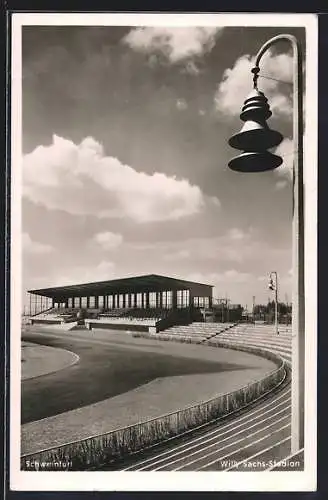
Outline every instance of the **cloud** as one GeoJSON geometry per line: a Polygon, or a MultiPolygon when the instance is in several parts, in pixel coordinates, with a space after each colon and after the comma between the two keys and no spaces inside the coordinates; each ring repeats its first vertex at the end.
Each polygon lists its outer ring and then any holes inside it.
{"type": "Polygon", "coordinates": [[[288,181],[284,180],[279,180],[281,181],[277,181],[275,187],[277,190],[281,190],[288,186],[288,181]]]}
{"type": "MultiPolygon", "coordinates": [[[[277,79],[287,83],[287,85],[280,83],[275,80],[264,78],[259,78],[258,83],[258,87],[260,91],[264,92],[269,101],[270,106],[273,116],[280,116],[289,119],[292,113],[292,86],[288,84],[292,82],[292,56],[288,54],[281,54],[275,55],[269,50],[261,61],[261,69],[260,73],[267,77],[277,79]]],[[[243,55],[237,60],[232,68],[228,68],[224,71],[222,80],[218,86],[215,98],[216,109],[227,115],[239,115],[244,101],[253,88],[253,83],[251,70],[255,62],[255,56],[243,55]]]]}
{"type": "Polygon", "coordinates": [[[238,271],[235,269],[229,269],[221,273],[193,273],[189,275],[187,279],[191,279],[197,282],[202,282],[215,285],[218,283],[222,283],[226,284],[227,283],[231,284],[235,283],[245,283],[249,282],[249,280],[254,278],[251,273],[238,271]]]}
{"type": "Polygon", "coordinates": [[[164,255],[164,260],[169,261],[184,260],[189,258],[190,256],[190,251],[186,249],[183,249],[176,251],[164,255]]]}
{"type": "Polygon", "coordinates": [[[39,146],[23,158],[23,194],[27,199],[53,210],[63,210],[74,215],[93,215],[99,217],[129,218],[139,223],[174,220],[200,213],[204,208],[206,199],[199,187],[191,184],[188,180],[169,176],[156,172],[151,175],[137,171],[132,167],[121,163],[119,159],[105,155],[101,144],[91,137],[86,138],[79,144],[54,135],[52,144],[48,146],[39,146]]]}
{"type": "Polygon", "coordinates": [[[245,238],[246,237],[245,233],[241,230],[237,228],[231,228],[228,232],[229,237],[234,240],[240,240],[245,238]]]}
{"type": "Polygon", "coordinates": [[[87,266],[86,265],[72,266],[67,269],[65,273],[57,272],[56,276],[51,279],[50,276],[48,282],[46,286],[61,286],[74,284],[109,280],[117,277],[115,273],[115,264],[110,261],[101,261],[98,265],[94,266],[91,265],[87,266]]]}
{"type": "Polygon", "coordinates": [[[275,173],[279,176],[284,177],[285,181],[292,180],[293,174],[293,164],[294,156],[293,152],[294,148],[293,140],[286,137],[281,143],[275,150],[275,154],[283,158],[283,162],[281,166],[275,169],[275,173]]]}
{"type": "Polygon", "coordinates": [[[237,267],[241,265],[258,265],[258,256],[262,255],[262,264],[266,261],[275,260],[281,257],[285,258],[291,250],[282,248],[283,249],[273,247],[265,240],[261,239],[259,234],[251,227],[243,231],[237,228],[233,228],[220,236],[204,237],[193,237],[183,240],[152,242],[130,242],[131,252],[139,252],[160,255],[167,261],[182,260],[186,258],[196,266],[202,266],[204,265],[212,267],[218,265],[228,267],[237,267]]]}
{"type": "Polygon", "coordinates": [[[188,105],[185,99],[181,98],[176,100],[176,106],[179,111],[183,111],[187,109],[188,107],[188,105]]]}
{"type": "Polygon", "coordinates": [[[122,244],[123,240],[123,238],[121,234],[109,232],[101,232],[96,234],[93,238],[93,242],[94,242],[98,245],[105,250],[110,250],[114,249],[118,247],[122,244]]]}
{"type": "Polygon", "coordinates": [[[186,73],[192,75],[197,75],[200,73],[200,69],[198,65],[193,60],[189,60],[185,65],[182,71],[184,73],[186,73]]]}
{"type": "Polygon", "coordinates": [[[179,63],[186,60],[185,70],[191,74],[198,74],[199,70],[195,62],[191,62],[190,59],[201,56],[211,51],[215,44],[216,36],[223,29],[218,27],[138,27],[133,29],[123,38],[123,42],[134,50],[148,54],[156,53],[160,54],[171,63],[179,63]]]}
{"type": "Polygon", "coordinates": [[[213,285],[213,294],[214,300],[225,296],[231,299],[234,303],[239,302],[241,297],[246,297],[251,295],[250,289],[256,281],[256,276],[248,272],[239,271],[233,268],[220,272],[191,273],[185,278],[189,280],[213,285]]]}
{"type": "Polygon", "coordinates": [[[53,247],[47,244],[40,243],[40,242],[33,241],[28,233],[24,232],[22,235],[22,239],[23,251],[30,254],[45,254],[49,253],[53,251],[53,247]]]}
{"type": "Polygon", "coordinates": [[[291,184],[293,176],[293,164],[294,156],[293,152],[294,148],[293,140],[286,137],[282,142],[275,150],[275,154],[283,158],[283,162],[281,166],[277,168],[274,172],[279,178],[276,182],[275,188],[278,190],[281,190],[287,187],[291,184]]]}

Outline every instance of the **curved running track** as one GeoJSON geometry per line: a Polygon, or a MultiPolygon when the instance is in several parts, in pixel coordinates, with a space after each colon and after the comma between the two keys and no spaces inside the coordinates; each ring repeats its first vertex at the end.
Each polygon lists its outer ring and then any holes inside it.
{"type": "MultiPolygon", "coordinates": [[[[288,374],[286,380],[281,384],[281,388],[274,391],[238,414],[201,427],[181,437],[173,438],[159,445],[132,456],[122,464],[110,465],[103,469],[133,471],[204,471],[208,470],[239,471],[289,470],[282,466],[280,461],[290,457],[291,441],[291,397],[290,378],[288,374]]],[[[267,348],[275,352],[290,363],[291,357],[291,335],[281,335],[278,340],[266,339],[267,348]]],[[[297,457],[296,465],[293,470],[301,470],[303,462],[303,451],[301,450],[297,457]]],[[[251,346],[257,345],[264,347],[262,339],[254,338],[247,342],[251,346]]],[[[238,343],[241,338],[239,334],[234,337],[230,336],[229,340],[238,343]]]]}
{"type": "MultiPolygon", "coordinates": [[[[127,471],[204,471],[208,470],[239,471],[290,470],[301,470],[303,465],[303,449],[294,460],[290,453],[291,445],[291,395],[290,378],[288,374],[286,380],[282,385],[282,389],[274,391],[272,395],[245,410],[228,422],[223,420],[205,426],[200,432],[194,433],[183,443],[177,439],[173,439],[166,443],[166,449],[150,452],[144,459],[139,453],[129,465],[119,469],[127,471]],[[291,466],[287,470],[284,464],[284,459],[290,459],[291,466]]],[[[272,341],[270,346],[271,350],[281,355],[289,363],[291,359],[291,344],[287,347],[286,339],[280,338],[276,341],[272,341]],[[281,341],[285,344],[281,350],[281,341]]],[[[262,345],[254,339],[248,345],[262,345]]]]}

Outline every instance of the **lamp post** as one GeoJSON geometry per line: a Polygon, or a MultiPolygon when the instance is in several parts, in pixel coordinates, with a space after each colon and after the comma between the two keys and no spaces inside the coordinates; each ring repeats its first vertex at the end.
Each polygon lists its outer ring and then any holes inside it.
{"type": "Polygon", "coordinates": [[[281,41],[286,41],[291,44],[293,51],[293,134],[294,152],[293,175],[293,285],[292,312],[292,454],[304,447],[304,365],[305,341],[304,268],[304,236],[303,213],[303,107],[302,58],[300,45],[295,36],[288,34],[281,34],[270,39],[264,44],[256,55],[254,68],[252,69],[254,89],[245,102],[240,117],[245,123],[240,133],[230,138],[229,145],[244,152],[229,162],[229,166],[232,170],[242,172],[261,172],[274,169],[283,163],[281,158],[267,151],[269,149],[277,146],[282,140],[282,135],[268,128],[266,120],[272,115],[263,92],[258,91],[257,82],[259,75],[261,58],[271,46],[281,41]]]}
{"type": "Polygon", "coordinates": [[[277,336],[279,334],[278,327],[278,275],[276,271],[272,271],[270,274],[269,284],[269,288],[273,291],[275,292],[275,332],[277,336]],[[273,278],[272,278],[274,275],[274,281],[273,278]]]}

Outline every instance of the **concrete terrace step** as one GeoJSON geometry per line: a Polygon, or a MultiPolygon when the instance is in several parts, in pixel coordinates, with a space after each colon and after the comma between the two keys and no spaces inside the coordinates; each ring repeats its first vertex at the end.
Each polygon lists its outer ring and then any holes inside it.
{"type": "MultiPolygon", "coordinates": [[[[265,344],[260,344],[256,342],[248,341],[229,341],[225,340],[224,342],[226,342],[228,348],[229,344],[238,346],[238,345],[242,346],[257,347],[267,348],[270,351],[278,354],[289,361],[291,360],[291,350],[287,350],[282,348],[278,345],[272,346],[268,346],[265,344]]],[[[215,345],[220,344],[219,340],[218,338],[216,343],[215,340],[209,340],[207,344],[210,345],[215,345]]]]}
{"type": "Polygon", "coordinates": [[[221,339],[225,339],[225,338],[233,340],[244,339],[251,339],[255,341],[270,343],[277,343],[277,342],[281,345],[287,346],[291,346],[291,338],[289,339],[280,338],[280,336],[272,336],[268,337],[264,336],[255,336],[243,334],[244,335],[236,334],[220,334],[216,336],[221,339]]]}
{"type": "MultiPolygon", "coordinates": [[[[278,344],[272,344],[268,345],[268,344],[263,342],[261,343],[250,340],[238,341],[225,339],[224,342],[226,342],[232,345],[251,345],[260,347],[265,348],[269,350],[279,350],[279,352],[289,355],[291,354],[291,348],[289,348],[283,347],[278,344]]],[[[207,342],[215,345],[215,339],[211,339],[207,342]]],[[[217,344],[219,344],[221,340],[217,339],[217,344]]]]}
{"type": "Polygon", "coordinates": [[[218,334],[222,337],[227,335],[235,338],[239,337],[248,338],[256,338],[271,339],[275,339],[277,338],[281,340],[279,341],[286,342],[291,342],[292,337],[291,335],[287,335],[279,334],[280,335],[255,332],[248,332],[232,331],[228,331],[226,332],[222,332],[218,334]]]}
{"type": "Polygon", "coordinates": [[[272,341],[271,342],[263,339],[263,340],[258,339],[246,338],[232,338],[234,339],[228,338],[221,338],[218,336],[214,338],[214,340],[217,338],[218,341],[240,342],[251,342],[260,346],[265,346],[269,348],[269,347],[278,346],[283,349],[290,351],[291,349],[291,344],[286,344],[278,342],[272,341]]]}

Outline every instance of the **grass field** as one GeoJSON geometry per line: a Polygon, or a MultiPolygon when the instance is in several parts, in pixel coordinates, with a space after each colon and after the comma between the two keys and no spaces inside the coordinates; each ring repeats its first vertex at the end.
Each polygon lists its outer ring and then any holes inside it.
{"type": "Polygon", "coordinates": [[[78,356],[75,354],[63,349],[55,349],[55,348],[43,345],[39,345],[29,342],[22,342],[21,365],[21,376],[22,380],[25,380],[41,376],[66,368],[70,366],[78,361],[78,356]]]}
{"type": "Polygon", "coordinates": [[[211,347],[135,338],[126,334],[102,332],[73,332],[69,334],[30,333],[23,336],[24,341],[31,341],[38,344],[67,349],[76,353],[80,359],[75,365],[57,372],[34,379],[22,381],[22,428],[21,439],[22,453],[29,453],[59,444],[88,437],[159,416],[238,388],[251,381],[258,380],[273,369],[275,365],[267,360],[251,354],[211,347]]]}
{"type": "Polygon", "coordinates": [[[80,357],[80,361],[74,365],[58,372],[34,379],[24,381],[22,385],[22,423],[41,419],[110,398],[150,382],[155,379],[159,378],[195,374],[214,373],[241,370],[250,367],[221,360],[213,361],[192,358],[188,360],[184,357],[124,348],[114,344],[104,346],[76,343],[73,339],[65,341],[47,336],[37,339],[33,338],[33,342],[71,350],[77,353],[80,357]]]}

